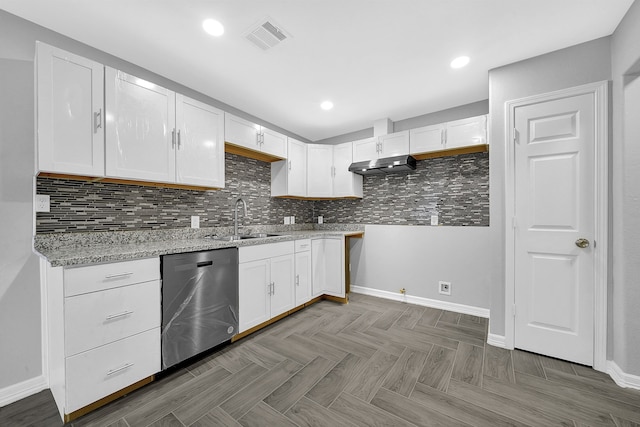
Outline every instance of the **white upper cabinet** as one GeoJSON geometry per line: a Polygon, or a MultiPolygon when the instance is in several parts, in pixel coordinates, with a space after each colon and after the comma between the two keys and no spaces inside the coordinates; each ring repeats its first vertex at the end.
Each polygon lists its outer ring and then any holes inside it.
{"type": "Polygon", "coordinates": [[[284,196],[307,197],[307,144],[296,140],[292,138],[288,138],[288,159],[271,163],[271,196],[274,197],[284,196]]]}
{"type": "Polygon", "coordinates": [[[103,65],[39,42],[36,46],[37,137],[38,144],[37,155],[37,168],[39,172],[45,172],[84,175],[100,177],[104,175],[104,128],[103,65]]]}
{"type": "Polygon", "coordinates": [[[363,176],[356,174],[349,171],[349,167],[352,161],[353,144],[350,142],[333,146],[333,197],[352,197],[363,198],[363,176]]]}
{"type": "Polygon", "coordinates": [[[176,161],[176,182],[182,184],[197,185],[201,186],[223,188],[225,184],[224,127],[224,114],[221,110],[179,94],[176,94],[176,126],[177,130],[176,161]]]}
{"type": "Polygon", "coordinates": [[[447,123],[447,126],[445,135],[446,139],[445,144],[447,149],[457,148],[478,145],[483,145],[487,144],[486,129],[487,116],[484,115],[455,121],[447,123]]]}
{"type": "Polygon", "coordinates": [[[401,155],[405,155],[409,153],[409,131],[403,131],[377,137],[369,138],[353,142],[353,161],[358,162],[401,155]]]}
{"type": "Polygon", "coordinates": [[[177,136],[175,132],[175,92],[111,68],[107,67],[105,88],[106,94],[107,125],[106,146],[106,175],[110,177],[136,179],[148,181],[175,182],[175,147],[177,136]]]}
{"type": "Polygon", "coordinates": [[[225,141],[230,144],[250,150],[259,153],[263,153],[277,158],[284,159],[287,157],[287,136],[256,124],[231,114],[225,113],[225,141]]]}
{"type": "Polygon", "coordinates": [[[117,70],[107,67],[105,84],[107,120],[106,127],[106,173],[108,177],[220,188],[224,187],[224,113],[220,110],[167,89],[117,70]]]}
{"type": "Polygon", "coordinates": [[[308,144],[307,151],[307,193],[308,197],[327,198],[333,197],[333,146],[322,144],[308,144]]]}
{"type": "Polygon", "coordinates": [[[442,150],[444,149],[444,136],[446,125],[444,124],[436,124],[438,125],[427,126],[410,130],[410,153],[419,153],[442,150]]]}
{"type": "Polygon", "coordinates": [[[410,150],[411,154],[417,154],[479,146],[483,146],[487,144],[487,130],[486,132],[487,119],[487,115],[483,115],[455,121],[413,129],[410,132],[410,150]]]}

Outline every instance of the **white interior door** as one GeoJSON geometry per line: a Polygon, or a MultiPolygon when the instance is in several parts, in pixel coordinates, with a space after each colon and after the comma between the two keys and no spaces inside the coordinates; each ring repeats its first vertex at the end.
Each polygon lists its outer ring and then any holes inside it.
{"type": "Polygon", "coordinates": [[[515,226],[514,240],[515,284],[514,290],[515,308],[515,347],[587,365],[593,365],[594,345],[594,282],[595,190],[594,186],[595,122],[594,93],[589,93],[521,106],[515,109],[515,124],[517,139],[515,146],[515,226]]]}

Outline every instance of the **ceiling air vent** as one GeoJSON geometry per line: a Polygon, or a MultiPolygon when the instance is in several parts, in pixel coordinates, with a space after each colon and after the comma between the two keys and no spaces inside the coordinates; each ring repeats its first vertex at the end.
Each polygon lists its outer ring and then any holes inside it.
{"type": "Polygon", "coordinates": [[[245,36],[248,40],[261,49],[268,50],[286,39],[291,37],[279,27],[273,23],[273,19],[265,18],[256,25],[249,29],[245,34],[245,36]]]}

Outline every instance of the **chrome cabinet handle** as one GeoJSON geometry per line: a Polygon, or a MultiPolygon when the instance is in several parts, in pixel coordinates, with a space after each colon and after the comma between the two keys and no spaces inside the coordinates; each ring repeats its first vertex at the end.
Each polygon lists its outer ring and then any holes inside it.
{"type": "Polygon", "coordinates": [[[275,295],[275,282],[271,282],[272,294],[273,295],[275,295]]]}
{"type": "Polygon", "coordinates": [[[177,132],[177,144],[178,150],[180,149],[181,145],[181,132],[179,129],[177,132]]]}
{"type": "Polygon", "coordinates": [[[176,143],[176,131],[175,127],[172,131],[172,149],[175,149],[176,143]]]}
{"type": "Polygon", "coordinates": [[[292,163],[290,159],[288,162],[288,170],[291,171],[292,167],[292,163]]]}
{"type": "Polygon", "coordinates": [[[134,313],[132,312],[134,311],[129,311],[127,310],[120,313],[108,315],[105,320],[111,320],[122,317],[127,316],[134,313]]]}
{"type": "Polygon", "coordinates": [[[299,275],[296,275],[296,286],[299,286],[299,275]]]}
{"type": "Polygon", "coordinates": [[[580,238],[576,240],[575,244],[580,248],[588,248],[590,243],[589,240],[584,238],[580,238]]]}
{"type": "Polygon", "coordinates": [[[109,370],[106,375],[109,376],[121,371],[129,368],[135,365],[133,364],[135,363],[125,363],[123,366],[109,370]]]}
{"type": "Polygon", "coordinates": [[[101,128],[102,128],[102,109],[99,109],[98,112],[94,112],[94,133],[97,133],[98,129],[101,128]]]}
{"type": "Polygon", "coordinates": [[[123,273],[108,275],[105,276],[105,279],[114,279],[125,278],[129,276],[133,275],[133,272],[127,272],[123,273]]]}

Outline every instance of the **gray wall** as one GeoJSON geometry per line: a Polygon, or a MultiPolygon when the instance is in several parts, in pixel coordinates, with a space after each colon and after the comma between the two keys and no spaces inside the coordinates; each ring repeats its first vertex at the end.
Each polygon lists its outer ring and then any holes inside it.
{"type": "MultiPolygon", "coordinates": [[[[32,204],[34,156],[34,141],[33,62],[8,59],[13,54],[0,45],[0,281],[0,389],[40,376],[42,372],[41,351],[41,324],[39,266],[38,257],[32,253],[33,208],[32,204]]],[[[0,41],[11,37],[3,32],[4,26],[0,18],[0,41]]]]}
{"type": "Polygon", "coordinates": [[[637,308],[640,303],[640,215],[640,185],[640,121],[640,33],[640,2],[635,1],[612,37],[611,46],[611,56],[613,83],[613,131],[611,172],[612,182],[611,190],[613,202],[612,219],[612,228],[613,290],[612,301],[613,359],[624,372],[635,375],[640,375],[640,319],[637,308]]]}
{"type": "Polygon", "coordinates": [[[491,246],[493,254],[491,268],[493,275],[490,333],[503,336],[505,332],[505,215],[505,187],[504,183],[506,138],[505,133],[505,102],[511,100],[594,82],[611,79],[610,58],[610,38],[606,37],[494,69],[489,71],[490,137],[491,154],[490,159],[490,186],[491,246]]]}

